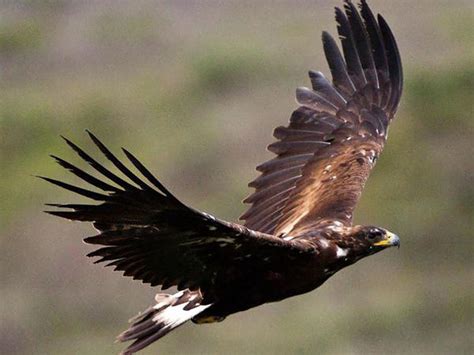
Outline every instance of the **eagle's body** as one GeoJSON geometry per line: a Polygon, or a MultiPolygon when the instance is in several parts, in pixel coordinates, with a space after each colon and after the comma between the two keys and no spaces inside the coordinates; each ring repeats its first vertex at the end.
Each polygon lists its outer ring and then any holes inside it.
{"type": "Polygon", "coordinates": [[[276,263],[257,270],[251,262],[247,267],[229,267],[216,282],[219,293],[215,296],[219,301],[215,303],[204,312],[192,320],[196,322],[202,322],[222,320],[228,315],[245,310],[266,303],[278,301],[314,290],[325,282],[328,278],[341,269],[357,261],[361,257],[348,251],[349,249],[339,247],[336,241],[329,239],[334,230],[330,229],[311,234],[307,234],[294,241],[298,243],[303,243],[312,248],[312,252],[304,256],[297,254],[280,263],[276,263]]]}
{"type": "Polygon", "coordinates": [[[363,0],[359,12],[350,1],[345,1],[344,11],[336,8],[336,17],[343,50],[342,54],[329,33],[323,32],[323,45],[333,79],[331,84],[320,72],[309,71],[312,88],[297,88],[297,100],[300,105],[293,113],[288,126],[276,128],[274,135],[278,140],[268,147],[277,156],[256,168],[262,174],[248,185],[256,189],[245,201],[251,205],[241,218],[246,221],[244,225],[227,222],[186,206],[175,197],[127,150],[123,152],[142,177],[131,171],[93,135],[88,133],[95,144],[120,174],[113,173],[68,139],[66,143],[84,160],[107,179],[99,179],[60,158],[53,156],[58,163],[99,191],[93,191],[48,178],[43,179],[99,202],[95,204],[51,204],[62,209],[48,213],[73,220],[92,222],[100,234],[84,239],[88,243],[102,246],[89,254],[134,278],[163,289],[175,286],[179,291],[173,295],[161,293],[157,295],[155,304],[133,319],[130,328],[119,336],[120,341],[134,341],[124,352],[130,354],[140,350],[188,320],[200,323],[220,321],[229,315],[266,303],[277,301],[316,289],[336,272],[362,258],[399,243],[398,237],[382,228],[352,225],[353,211],[368,177],[385,144],[389,125],[399,104],[403,82],[401,62],[395,40],[386,22],[380,15],[376,18],[363,0]]]}
{"type": "Polygon", "coordinates": [[[216,298],[220,300],[193,320],[197,322],[209,320],[222,320],[228,315],[245,310],[266,303],[278,301],[311,291],[318,287],[340,268],[339,264],[331,267],[328,263],[336,258],[336,247],[319,247],[316,238],[312,242],[306,237],[309,243],[314,244],[315,251],[306,257],[294,257],[285,262],[274,265],[270,268],[254,269],[251,264],[243,268],[229,268],[217,282],[221,286],[218,287],[219,293],[216,298]]]}

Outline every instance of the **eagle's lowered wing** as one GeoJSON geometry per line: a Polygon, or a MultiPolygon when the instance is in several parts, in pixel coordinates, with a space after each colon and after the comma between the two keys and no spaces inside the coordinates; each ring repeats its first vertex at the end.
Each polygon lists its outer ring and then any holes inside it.
{"type": "Polygon", "coordinates": [[[122,178],[103,166],[71,141],[65,140],[78,154],[84,160],[100,173],[106,177],[108,181],[101,180],[80,169],[63,159],[53,156],[59,164],[92,186],[102,191],[92,191],[49,178],[42,178],[54,184],[99,202],[99,204],[48,204],[61,209],[47,212],[71,220],[92,222],[100,232],[98,235],[86,238],[84,242],[103,246],[88,255],[101,258],[95,262],[104,262],[118,270],[124,271],[124,275],[140,280],[153,286],[160,285],[164,288],[176,286],[180,289],[200,289],[204,297],[204,302],[212,302],[215,283],[226,277],[226,273],[237,271],[245,265],[255,270],[265,268],[274,263],[278,265],[303,254],[312,252],[312,248],[303,241],[287,241],[268,235],[250,230],[242,226],[219,220],[211,216],[189,208],[179,201],[130,153],[124,150],[128,159],[148,181],[141,179],[121,162],[93,135],[89,133],[92,139],[102,152],[127,179],[122,178]]]}
{"type": "Polygon", "coordinates": [[[329,33],[323,32],[323,45],[333,79],[332,85],[320,72],[309,72],[313,89],[301,88],[297,89],[297,100],[301,106],[292,113],[289,126],[276,128],[274,134],[278,140],[267,148],[278,156],[256,168],[262,174],[249,184],[257,190],[244,201],[253,204],[242,217],[247,227],[265,233],[277,235],[298,234],[305,230],[313,228],[323,220],[338,220],[347,225],[351,224],[353,211],[375,161],[381,152],[387,136],[388,125],[395,113],[401,96],[403,80],[401,63],[396,43],[388,26],[380,14],[376,20],[366,3],[362,1],[360,14],[350,1],[346,1],[344,12],[336,7],[336,18],[343,49],[343,56],[329,33]]]}

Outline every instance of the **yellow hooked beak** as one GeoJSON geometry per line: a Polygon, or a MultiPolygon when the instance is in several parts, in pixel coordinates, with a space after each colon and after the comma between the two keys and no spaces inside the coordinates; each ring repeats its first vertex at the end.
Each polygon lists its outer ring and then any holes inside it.
{"type": "Polygon", "coordinates": [[[395,234],[388,231],[387,231],[385,235],[383,240],[380,241],[373,244],[375,246],[379,246],[386,247],[395,246],[400,247],[400,238],[395,234]]]}

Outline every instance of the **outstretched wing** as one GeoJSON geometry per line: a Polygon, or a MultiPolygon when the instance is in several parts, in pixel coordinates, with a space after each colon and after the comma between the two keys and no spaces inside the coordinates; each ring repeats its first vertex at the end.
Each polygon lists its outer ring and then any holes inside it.
{"type": "Polygon", "coordinates": [[[295,235],[314,228],[324,220],[337,220],[347,225],[351,225],[353,211],[371,170],[385,143],[389,124],[395,113],[401,96],[403,80],[401,61],[394,37],[382,16],[375,18],[364,0],[360,6],[360,14],[350,0],[344,3],[344,11],[336,7],[336,18],[343,51],[342,55],[333,38],[325,31],[322,36],[325,53],[332,76],[332,84],[319,72],[309,71],[312,89],[298,88],[296,94],[300,107],[293,112],[288,126],[275,128],[274,135],[278,140],[267,148],[278,156],[257,167],[262,174],[248,185],[256,189],[244,202],[253,204],[241,218],[245,220],[248,228],[275,235],[295,235]]]}
{"type": "Polygon", "coordinates": [[[101,192],[97,192],[45,177],[41,177],[54,184],[83,196],[99,202],[99,204],[48,204],[61,209],[47,213],[72,220],[92,222],[99,231],[98,235],[86,238],[86,243],[103,246],[87,255],[93,257],[101,257],[95,263],[107,262],[107,266],[115,266],[115,269],[124,271],[124,275],[140,280],[153,286],[160,285],[164,288],[176,286],[180,289],[195,289],[200,288],[207,302],[211,302],[214,288],[219,279],[225,278],[228,271],[248,267],[257,270],[273,264],[284,264],[285,262],[312,250],[304,241],[286,241],[261,233],[252,231],[242,226],[219,220],[209,215],[189,208],[179,201],[128,151],[123,150],[129,160],[148,182],[140,178],[115,157],[95,136],[89,133],[91,138],[101,151],[127,179],[123,179],[106,168],[72,142],[66,139],[67,144],[85,161],[110,181],[102,181],[59,157],[52,156],[59,164],[101,192]]]}

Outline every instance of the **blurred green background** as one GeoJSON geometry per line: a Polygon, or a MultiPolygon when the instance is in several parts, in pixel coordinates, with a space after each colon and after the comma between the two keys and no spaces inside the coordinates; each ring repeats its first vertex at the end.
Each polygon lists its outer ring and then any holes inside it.
{"type": "MultiPolygon", "coordinates": [[[[90,225],[67,222],[42,213],[43,202],[72,202],[78,199],[31,176],[39,174],[77,182],[47,156],[53,153],[77,163],[78,159],[58,136],[63,134],[90,151],[96,152],[83,130],[89,128],[116,151],[122,146],[129,148],[184,202],[225,219],[236,220],[245,208],[240,202],[250,191],[245,184],[256,176],[255,166],[272,156],[264,149],[272,140],[272,128],[286,123],[295,106],[294,88],[308,84],[307,69],[318,69],[328,74],[319,37],[322,29],[335,33],[333,7],[342,1],[231,2],[223,1],[190,2],[189,1],[2,1],[0,7],[0,180],[0,354],[113,354],[124,347],[113,343],[114,336],[127,326],[126,320],[152,303],[156,290],[91,263],[84,255],[92,249],[81,242],[82,237],[95,234],[90,225]]],[[[187,325],[150,347],[144,354],[383,354],[469,354],[474,352],[473,187],[473,158],[474,6],[472,1],[371,1],[372,10],[383,13],[396,35],[404,64],[406,85],[398,117],[391,128],[389,142],[370,180],[357,210],[356,222],[384,226],[402,236],[402,247],[366,259],[334,276],[315,292],[232,316],[219,325],[187,325]]]]}

